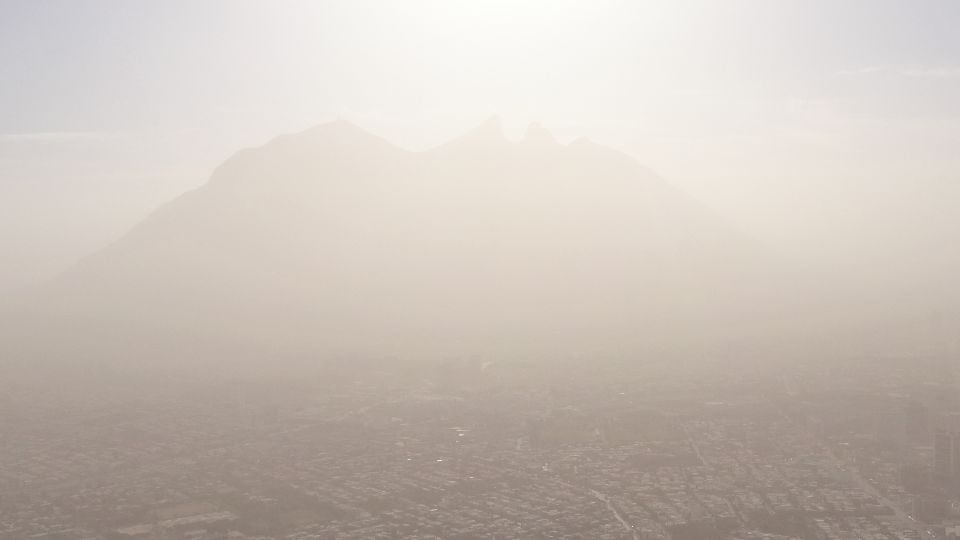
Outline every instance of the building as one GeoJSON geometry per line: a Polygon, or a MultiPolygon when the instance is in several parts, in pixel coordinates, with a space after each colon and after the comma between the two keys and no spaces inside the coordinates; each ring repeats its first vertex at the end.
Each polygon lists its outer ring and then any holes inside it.
{"type": "Polygon", "coordinates": [[[941,417],[934,431],[934,472],[937,479],[946,485],[957,485],[960,478],[960,413],[954,412],[941,417]]]}

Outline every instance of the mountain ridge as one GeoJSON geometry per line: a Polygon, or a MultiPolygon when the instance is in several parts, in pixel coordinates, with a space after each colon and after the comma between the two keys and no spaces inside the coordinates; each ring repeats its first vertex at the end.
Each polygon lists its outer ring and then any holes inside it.
{"type": "MultiPolygon", "coordinates": [[[[56,314],[87,347],[98,340],[90,356],[167,360],[174,354],[205,358],[249,355],[252,363],[274,357],[379,356],[420,357],[472,354],[492,356],[615,355],[657,347],[723,340],[723,327],[751,324],[761,318],[745,311],[773,309],[763,299],[776,290],[775,264],[751,239],[744,237],[694,199],[657,177],[628,156],[584,140],[560,145],[544,127],[533,124],[520,142],[507,141],[496,117],[450,142],[413,153],[341,120],[279,137],[258,148],[242,150],[218,167],[206,184],[163,205],[116,243],[89,257],[50,285],[35,311],[56,314]]],[[[67,357],[77,348],[59,342],[48,354],[67,357]]]]}

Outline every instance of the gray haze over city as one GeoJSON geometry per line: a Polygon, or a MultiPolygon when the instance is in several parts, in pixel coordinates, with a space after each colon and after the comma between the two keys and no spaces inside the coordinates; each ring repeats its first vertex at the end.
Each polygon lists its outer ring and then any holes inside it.
{"type": "Polygon", "coordinates": [[[954,208],[960,197],[960,4],[947,1],[580,1],[570,0],[89,2],[0,0],[0,427],[0,540],[273,539],[947,540],[960,538],[960,285],[960,218],[954,208]]]}

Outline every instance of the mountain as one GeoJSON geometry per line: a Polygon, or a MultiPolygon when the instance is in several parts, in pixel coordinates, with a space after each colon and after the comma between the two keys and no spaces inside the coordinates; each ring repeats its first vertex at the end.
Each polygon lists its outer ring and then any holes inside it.
{"type": "Polygon", "coordinates": [[[331,358],[437,358],[466,355],[494,358],[623,356],[674,347],[706,347],[751,335],[787,310],[782,292],[788,279],[780,262],[711,212],[623,154],[582,139],[563,146],[539,125],[532,125],[519,143],[506,140],[496,118],[451,142],[424,152],[409,152],[352,125],[339,121],[276,139],[259,148],[240,151],[219,167],[205,185],[166,203],[116,243],[86,259],[24,302],[9,333],[7,358],[56,358],[68,361],[222,367],[309,364],[331,358]]]}

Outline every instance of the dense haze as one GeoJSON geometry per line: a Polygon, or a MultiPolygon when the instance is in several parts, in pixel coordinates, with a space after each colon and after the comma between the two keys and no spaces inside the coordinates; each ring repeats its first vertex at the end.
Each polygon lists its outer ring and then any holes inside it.
{"type": "Polygon", "coordinates": [[[0,91],[0,247],[8,260],[0,272],[0,290],[11,291],[40,282],[117,238],[160,203],[204,182],[212,170],[236,150],[341,117],[407,148],[424,149],[448,140],[495,113],[502,116],[509,138],[519,138],[528,123],[539,120],[565,142],[582,135],[624,151],[786,256],[880,287],[911,288],[917,281],[946,280],[956,265],[953,245],[957,126],[958,40],[952,22],[958,8],[953,2],[782,2],[527,2],[289,2],[277,7],[245,2],[166,2],[147,5],[107,2],[94,8],[63,2],[5,2],[0,60],[7,82],[0,91]]]}
{"type": "Polygon", "coordinates": [[[0,0],[0,492],[0,540],[528,540],[957,540],[960,536],[960,215],[960,3],[952,1],[696,0],[124,1],[0,0]]]}
{"type": "Polygon", "coordinates": [[[476,355],[490,359],[622,357],[657,348],[696,348],[727,339],[756,339],[785,325],[771,317],[795,319],[802,294],[815,292],[799,275],[769,250],[627,156],[583,139],[562,146],[546,129],[534,123],[519,142],[507,141],[495,117],[472,131],[432,150],[410,153],[341,120],[278,138],[263,147],[241,151],[217,169],[207,184],[164,205],[116,243],[90,257],[22,301],[27,340],[42,343],[42,357],[118,357],[122,363],[192,363],[283,365],[291,360],[323,362],[338,356],[411,360],[476,355]],[[54,342],[42,338],[53,333],[61,337],[54,342]]]}
{"type": "MultiPolygon", "coordinates": [[[[666,265],[723,275],[707,248],[696,255],[676,234],[685,227],[721,230],[742,240],[778,269],[763,279],[779,288],[780,314],[797,319],[845,320],[858,328],[882,323],[931,327],[927,321],[952,317],[956,298],[955,191],[956,91],[960,82],[952,54],[960,45],[947,23],[954,4],[931,2],[915,8],[899,1],[838,5],[792,1],[776,7],[754,2],[709,3],[527,2],[365,4],[293,3],[269,9],[256,2],[132,6],[109,2],[98,11],[64,3],[13,3],[6,8],[3,63],[15,84],[5,85],[1,146],[3,267],[0,288],[13,302],[48,282],[76,281],[86,267],[101,265],[100,281],[114,279],[103,259],[117,258],[115,246],[70,270],[73,265],[117,240],[128,246],[159,218],[137,226],[156,207],[205,182],[212,171],[238,149],[341,118],[390,141],[395,153],[433,149],[496,113],[503,121],[503,138],[519,145],[531,120],[547,126],[562,146],[583,137],[628,154],[715,221],[715,225],[687,224],[685,214],[625,193],[603,191],[604,182],[581,179],[582,202],[611,198],[581,214],[555,210],[552,237],[516,239],[512,228],[541,229],[535,208],[526,216],[522,204],[552,205],[550,177],[576,150],[541,156],[533,174],[517,184],[526,199],[505,222],[490,212],[484,241],[521,245],[562,242],[649,242],[651,237],[683,254],[666,265]],[[632,217],[602,226],[595,217],[614,202],[632,217]],[[796,297],[806,297],[807,306],[790,306],[796,297]]],[[[309,206],[311,224],[288,224],[284,209],[270,206],[274,190],[296,183],[336,189],[358,183],[348,170],[312,173],[299,157],[286,160],[275,142],[258,151],[273,167],[243,171],[234,157],[213,176],[258,176],[265,194],[222,193],[164,232],[182,243],[195,236],[205,258],[232,249],[232,272],[196,268],[193,280],[206,286],[246,288],[238,272],[260,263],[250,252],[274,228],[307,251],[320,237],[347,244],[353,237],[320,228],[332,206],[309,206]],[[220,213],[234,214],[256,202],[262,223],[220,232],[232,245],[214,245],[207,231],[220,213]]],[[[550,257],[518,248],[485,254],[489,264],[535,267],[550,257]]],[[[344,200],[336,209],[374,231],[381,207],[344,200]]],[[[402,166],[394,178],[399,194],[372,187],[389,203],[417,197],[402,166]]],[[[433,191],[427,197],[469,199],[471,180],[445,194],[433,191]]],[[[409,211],[468,221],[437,204],[409,211]]],[[[584,177],[606,177],[610,164],[580,165],[584,177]]],[[[481,180],[486,190],[512,189],[492,172],[481,180]]],[[[597,260],[591,280],[603,279],[617,262],[597,260]]],[[[401,270],[412,253],[378,253],[401,270]]],[[[649,295],[657,283],[640,272],[633,281],[649,295]]],[[[322,155],[326,145],[302,135],[300,145],[322,155]]],[[[472,169],[473,154],[457,165],[457,174],[485,174],[472,169]]],[[[356,159],[387,166],[393,156],[364,155],[356,159]]],[[[450,308],[467,325],[468,304],[450,308]]],[[[200,195],[229,189],[213,185],[200,188],[200,195]]],[[[158,252],[150,271],[165,267],[158,252]]],[[[752,310],[750,302],[738,302],[737,311],[752,310]]],[[[108,307],[88,305],[91,315],[108,307]]],[[[436,257],[424,266],[443,266],[436,257]]]]}

